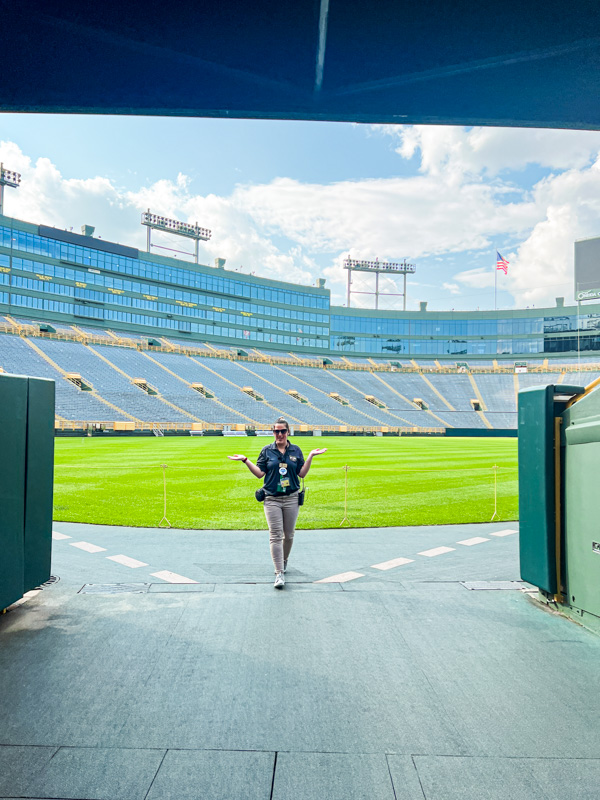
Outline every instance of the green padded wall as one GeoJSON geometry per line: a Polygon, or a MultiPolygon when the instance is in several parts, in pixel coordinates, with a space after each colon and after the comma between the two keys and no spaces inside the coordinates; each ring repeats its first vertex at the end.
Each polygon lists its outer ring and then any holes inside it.
{"type": "MultiPolygon", "coordinates": [[[[533,387],[519,391],[518,402],[519,515],[519,539],[521,578],[551,594],[559,594],[556,557],[556,534],[555,418],[563,417],[567,403],[571,398],[584,392],[584,387],[572,385],[550,385],[533,387]]],[[[559,565],[561,585],[565,577],[564,550],[565,531],[561,519],[561,556],[559,565]]],[[[564,443],[561,447],[560,462],[564,465],[564,443]]],[[[561,476],[560,493],[564,493],[564,476],[561,476]]]]}
{"type": "Polygon", "coordinates": [[[554,386],[539,386],[520,391],[518,397],[519,525],[520,568],[522,579],[554,595],[557,590],[555,533],[554,435],[554,386]]]}
{"type": "Polygon", "coordinates": [[[37,378],[28,378],[28,407],[24,541],[24,590],[28,591],[48,580],[51,573],[51,563],[53,492],[55,385],[53,380],[37,378]]]}
{"type": "Polygon", "coordinates": [[[0,375],[0,569],[0,611],[24,595],[24,555],[25,475],[28,381],[27,377],[0,375]]]}

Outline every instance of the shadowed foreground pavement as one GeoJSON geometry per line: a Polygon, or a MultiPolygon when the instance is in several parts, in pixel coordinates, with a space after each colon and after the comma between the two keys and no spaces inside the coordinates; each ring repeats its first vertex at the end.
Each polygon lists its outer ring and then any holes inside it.
{"type": "Polygon", "coordinates": [[[519,581],[517,534],[493,535],[518,528],[514,523],[413,528],[297,532],[284,591],[274,591],[267,532],[163,531],[55,523],[54,530],[68,537],[54,540],[53,573],[61,579],[0,618],[0,797],[99,800],[356,800],[538,800],[597,800],[600,792],[600,637],[537,606],[518,583],[472,590],[460,582],[519,581]],[[363,576],[344,582],[314,583],[350,572],[363,576]],[[386,570],[372,567],[398,557],[412,560],[386,570]],[[170,583],[183,578],[197,583],[170,583]]]}

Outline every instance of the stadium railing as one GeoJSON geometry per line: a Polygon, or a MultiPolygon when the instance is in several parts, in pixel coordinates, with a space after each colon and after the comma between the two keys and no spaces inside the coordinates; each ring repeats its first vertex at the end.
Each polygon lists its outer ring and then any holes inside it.
{"type": "MultiPolygon", "coordinates": [[[[95,336],[90,332],[62,331],[51,332],[40,330],[40,323],[18,321],[6,315],[0,323],[0,332],[25,337],[35,337],[77,342],[87,344],[105,345],[194,356],[204,358],[310,367],[314,369],[328,369],[352,371],[377,372],[456,374],[468,372],[474,374],[513,374],[515,370],[513,362],[506,365],[499,363],[491,367],[475,365],[469,365],[469,369],[459,368],[455,365],[437,365],[432,361],[430,365],[396,366],[391,363],[372,364],[348,363],[337,361],[333,363],[326,363],[326,354],[321,358],[295,356],[282,352],[281,356],[253,353],[241,355],[235,345],[228,349],[211,345],[209,350],[206,346],[195,346],[191,343],[180,344],[161,337],[162,345],[149,344],[150,335],[145,335],[140,339],[128,338],[124,332],[113,332],[115,338],[109,339],[103,336],[95,336]]],[[[600,358],[594,362],[550,362],[546,357],[540,365],[528,364],[528,373],[585,372],[600,372],[600,358]]],[[[515,361],[519,360],[517,355],[513,357],[515,361]]]]}
{"type": "MultiPolygon", "coordinates": [[[[164,431],[181,432],[218,431],[231,430],[241,435],[246,432],[257,432],[258,429],[236,423],[232,424],[222,423],[207,423],[139,422],[116,422],[111,420],[79,421],[55,419],[55,431],[73,431],[140,432],[151,432],[159,427],[164,431]]],[[[319,431],[324,434],[338,433],[347,434],[366,433],[370,434],[387,433],[395,435],[424,434],[430,434],[439,435],[444,434],[446,429],[442,427],[423,427],[415,426],[395,427],[377,426],[311,425],[294,425],[295,434],[313,433],[319,431]]]]}

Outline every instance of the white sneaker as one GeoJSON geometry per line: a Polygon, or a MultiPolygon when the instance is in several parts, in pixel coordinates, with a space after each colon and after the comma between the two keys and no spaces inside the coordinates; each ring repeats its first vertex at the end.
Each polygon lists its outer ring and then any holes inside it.
{"type": "Polygon", "coordinates": [[[286,573],[287,569],[288,559],[284,560],[283,572],[286,573]]]}
{"type": "Polygon", "coordinates": [[[274,584],[274,588],[279,589],[283,589],[285,584],[285,580],[282,572],[276,573],[276,575],[274,584]]]}

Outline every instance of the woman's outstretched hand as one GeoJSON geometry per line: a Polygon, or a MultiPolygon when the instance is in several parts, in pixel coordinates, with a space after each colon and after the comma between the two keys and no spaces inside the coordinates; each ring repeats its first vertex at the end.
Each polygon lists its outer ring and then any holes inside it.
{"type": "Polygon", "coordinates": [[[246,458],[245,455],[241,454],[235,454],[227,457],[228,459],[236,461],[242,461],[246,458]]]}
{"type": "Polygon", "coordinates": [[[312,456],[319,455],[325,453],[327,450],[327,448],[319,448],[312,450],[309,455],[312,456]]]}

